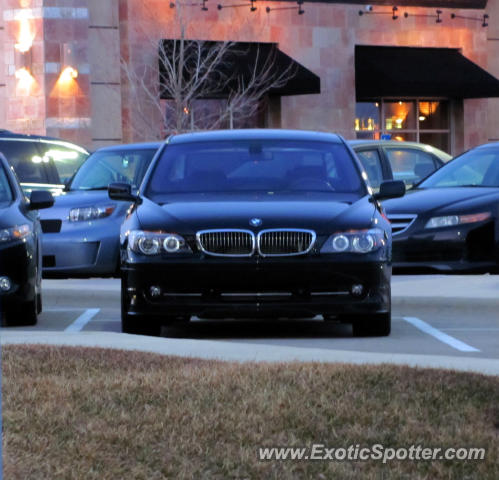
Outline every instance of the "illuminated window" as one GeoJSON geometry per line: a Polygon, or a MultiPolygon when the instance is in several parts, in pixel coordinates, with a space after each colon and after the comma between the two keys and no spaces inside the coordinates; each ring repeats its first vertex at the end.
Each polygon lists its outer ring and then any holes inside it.
{"type": "Polygon", "coordinates": [[[445,151],[450,151],[450,125],[449,104],[448,100],[426,99],[379,99],[379,101],[367,102],[360,102],[356,104],[356,115],[354,127],[358,139],[387,139],[403,141],[413,141],[430,144],[445,151]]]}

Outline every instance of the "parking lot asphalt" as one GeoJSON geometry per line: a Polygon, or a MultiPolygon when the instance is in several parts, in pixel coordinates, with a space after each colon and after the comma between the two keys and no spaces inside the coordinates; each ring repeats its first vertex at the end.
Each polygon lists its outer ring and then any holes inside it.
{"type": "Polygon", "coordinates": [[[174,355],[242,361],[326,361],[360,363],[378,363],[382,362],[475,371],[499,375],[499,276],[485,275],[448,276],[444,275],[420,275],[416,276],[394,276],[392,284],[393,319],[392,332],[389,337],[369,338],[352,338],[351,326],[324,322],[318,317],[312,320],[265,319],[231,320],[218,321],[195,319],[187,324],[177,324],[164,328],[160,338],[121,334],[119,298],[120,281],[116,279],[44,280],[44,310],[36,327],[3,327],[0,333],[2,344],[23,343],[42,343],[62,345],[76,345],[134,349],[174,355]]]}

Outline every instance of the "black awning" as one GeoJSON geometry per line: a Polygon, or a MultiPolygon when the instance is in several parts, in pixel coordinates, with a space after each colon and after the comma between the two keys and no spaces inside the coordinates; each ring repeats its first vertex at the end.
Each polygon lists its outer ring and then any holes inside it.
{"type": "MultiPolygon", "coordinates": [[[[236,89],[239,81],[250,79],[254,68],[257,73],[269,65],[269,58],[271,66],[267,74],[270,78],[278,78],[281,73],[287,71],[292,73],[286,76],[287,81],[277,87],[269,90],[268,94],[272,96],[282,96],[320,93],[320,78],[315,74],[280,50],[275,43],[245,42],[231,42],[223,58],[212,77],[210,81],[221,83],[218,77],[223,76],[232,80],[226,83],[214,93],[212,91],[208,96],[202,95],[195,98],[222,98],[227,96],[231,90],[236,89]]],[[[170,98],[161,85],[168,77],[165,73],[165,63],[162,59],[162,55],[174,56],[174,48],[178,54],[179,40],[169,39],[164,39],[159,49],[159,65],[161,98],[166,99],[170,98]]],[[[207,55],[212,46],[222,42],[202,41],[202,48],[205,53],[197,53],[193,56],[207,55]]],[[[196,49],[201,41],[197,40],[185,40],[184,52],[191,48],[196,49]]],[[[187,80],[192,74],[193,68],[186,67],[184,75],[187,80]]]]}
{"type": "Polygon", "coordinates": [[[461,54],[458,49],[446,48],[398,47],[374,46],[360,46],[356,45],[355,52],[356,95],[358,101],[370,100],[382,97],[406,97],[411,96],[422,97],[477,98],[499,97],[499,80],[461,54]]]}
{"type": "MultiPolygon", "coordinates": [[[[408,6],[421,7],[451,8],[482,9],[486,8],[488,0],[399,0],[395,1],[391,0],[309,0],[313,3],[337,3],[361,5],[386,6],[391,7],[395,4],[399,7],[404,7],[408,6]]],[[[294,2],[297,0],[284,0],[294,2]]]]}

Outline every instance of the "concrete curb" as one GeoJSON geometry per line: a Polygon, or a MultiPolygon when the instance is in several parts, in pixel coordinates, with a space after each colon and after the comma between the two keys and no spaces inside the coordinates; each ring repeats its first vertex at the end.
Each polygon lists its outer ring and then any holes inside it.
{"type": "Polygon", "coordinates": [[[479,373],[491,375],[499,375],[499,359],[429,355],[399,354],[379,353],[280,346],[235,343],[224,341],[147,337],[108,332],[82,332],[76,333],[54,332],[15,332],[3,331],[1,337],[1,345],[28,344],[42,344],[58,346],[70,346],[108,348],[145,352],[184,357],[243,362],[309,362],[357,364],[392,364],[426,368],[438,368],[479,373]]]}

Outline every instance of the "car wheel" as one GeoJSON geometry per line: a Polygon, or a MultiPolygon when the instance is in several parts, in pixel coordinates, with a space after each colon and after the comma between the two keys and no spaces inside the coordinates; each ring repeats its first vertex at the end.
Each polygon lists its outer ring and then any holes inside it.
{"type": "Polygon", "coordinates": [[[7,309],[4,313],[4,319],[5,323],[9,326],[31,326],[37,324],[37,309],[38,307],[36,297],[33,301],[26,302],[19,307],[15,309],[7,309]]]}
{"type": "Polygon", "coordinates": [[[41,293],[38,293],[36,298],[37,308],[37,314],[38,314],[42,313],[43,307],[42,301],[42,297],[41,293]]]}
{"type": "Polygon", "coordinates": [[[353,334],[355,337],[378,336],[389,336],[391,329],[391,311],[386,313],[369,315],[366,317],[360,318],[353,321],[353,334]]]}
{"type": "Polygon", "coordinates": [[[161,323],[152,323],[146,317],[140,316],[134,316],[132,317],[126,314],[122,314],[122,318],[121,320],[123,333],[153,336],[159,336],[161,332],[161,323]]]}

